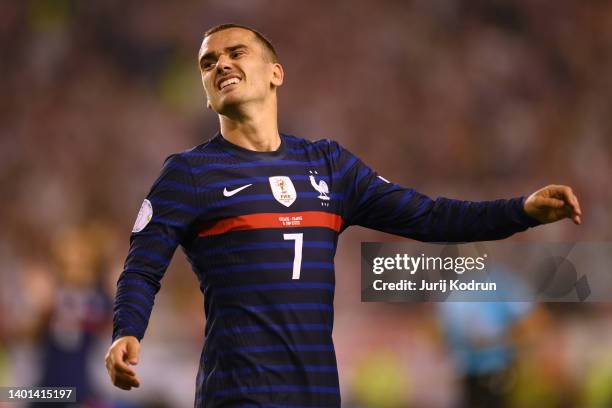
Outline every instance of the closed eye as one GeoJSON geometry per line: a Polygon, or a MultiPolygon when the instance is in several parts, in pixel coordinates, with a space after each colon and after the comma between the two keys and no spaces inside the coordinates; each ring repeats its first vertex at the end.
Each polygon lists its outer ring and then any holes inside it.
{"type": "MultiPolygon", "coordinates": [[[[218,53],[214,52],[208,52],[203,55],[200,61],[200,67],[203,71],[207,71],[211,69],[215,65],[217,58],[218,53]]],[[[247,53],[248,47],[243,44],[238,44],[233,46],[225,48],[225,53],[228,53],[229,57],[233,59],[239,58],[243,55],[247,53]]]]}
{"type": "Polygon", "coordinates": [[[200,68],[203,70],[209,70],[215,63],[215,61],[209,58],[204,58],[200,60],[200,68]]]}

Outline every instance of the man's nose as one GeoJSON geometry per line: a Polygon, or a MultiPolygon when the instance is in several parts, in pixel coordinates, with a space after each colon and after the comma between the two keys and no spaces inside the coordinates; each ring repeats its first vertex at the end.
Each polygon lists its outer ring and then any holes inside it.
{"type": "Polygon", "coordinates": [[[231,67],[229,63],[229,58],[224,55],[220,55],[217,61],[216,68],[219,73],[224,72],[222,71],[227,70],[231,69],[231,67]]]}

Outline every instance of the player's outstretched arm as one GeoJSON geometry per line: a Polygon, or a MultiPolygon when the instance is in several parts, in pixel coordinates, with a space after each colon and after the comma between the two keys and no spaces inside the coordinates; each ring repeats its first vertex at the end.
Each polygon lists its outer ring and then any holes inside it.
{"type": "Polygon", "coordinates": [[[140,382],[134,370],[128,365],[137,365],[139,358],[140,344],[137,338],[133,336],[125,336],[119,338],[112,343],[105,357],[105,361],[106,367],[112,382],[117,387],[126,390],[131,390],[132,387],[139,387],[140,382]]]}
{"type": "Polygon", "coordinates": [[[343,226],[358,225],[426,242],[462,242],[485,241],[502,239],[535,226],[568,218],[572,219],[576,224],[580,224],[582,214],[576,197],[569,187],[560,185],[551,185],[538,190],[527,198],[523,196],[489,201],[468,201],[439,197],[434,200],[410,188],[406,188],[382,178],[355,156],[337,144],[330,143],[331,149],[339,151],[334,165],[335,171],[342,175],[342,185],[344,189],[343,226]]]}
{"type": "Polygon", "coordinates": [[[569,218],[577,225],[581,224],[581,216],[582,214],[578,200],[576,196],[570,187],[562,185],[549,185],[531,194],[525,201],[524,210],[528,215],[542,223],[550,223],[569,218]]]}

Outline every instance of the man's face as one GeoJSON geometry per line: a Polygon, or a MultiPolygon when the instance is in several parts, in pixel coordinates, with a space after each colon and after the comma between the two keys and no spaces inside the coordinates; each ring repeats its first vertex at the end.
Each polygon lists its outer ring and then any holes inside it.
{"type": "Polygon", "coordinates": [[[253,33],[247,30],[239,28],[231,28],[214,33],[203,40],[199,55],[200,70],[203,84],[209,105],[215,112],[222,114],[236,108],[240,104],[253,101],[262,100],[274,94],[274,87],[282,85],[282,69],[279,64],[273,63],[266,50],[253,33]]]}

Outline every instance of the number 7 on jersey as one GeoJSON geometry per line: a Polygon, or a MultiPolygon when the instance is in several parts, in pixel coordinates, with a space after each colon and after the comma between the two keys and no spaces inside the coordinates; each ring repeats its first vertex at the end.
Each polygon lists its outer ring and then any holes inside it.
{"type": "Polygon", "coordinates": [[[292,279],[296,280],[300,278],[300,274],[302,257],[303,237],[303,233],[292,233],[288,234],[283,234],[284,240],[295,240],[294,247],[295,251],[293,263],[293,272],[292,279]]]}

